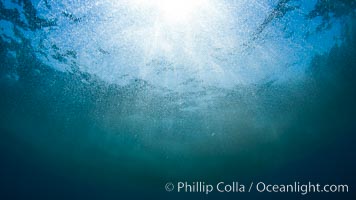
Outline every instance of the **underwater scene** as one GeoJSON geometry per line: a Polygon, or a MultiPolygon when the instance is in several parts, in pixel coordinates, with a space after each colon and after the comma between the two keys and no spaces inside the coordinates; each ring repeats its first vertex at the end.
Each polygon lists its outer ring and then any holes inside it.
{"type": "Polygon", "coordinates": [[[356,0],[109,0],[0,0],[0,200],[55,200],[184,199],[356,199],[356,0]]]}

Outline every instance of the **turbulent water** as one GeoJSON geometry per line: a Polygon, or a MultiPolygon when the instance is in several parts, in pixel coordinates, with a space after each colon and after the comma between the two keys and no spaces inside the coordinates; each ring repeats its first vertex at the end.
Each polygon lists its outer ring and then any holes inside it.
{"type": "MultiPolygon", "coordinates": [[[[356,99],[356,2],[352,0],[319,0],[303,1],[291,0],[233,1],[203,0],[193,1],[153,1],[136,0],[128,1],[98,0],[57,1],[47,0],[0,0],[0,199],[80,199],[205,198],[199,194],[186,194],[168,193],[163,189],[167,181],[224,181],[235,180],[248,181],[259,180],[284,183],[298,180],[355,185],[356,99]]],[[[297,194],[211,194],[210,198],[301,199],[297,194]]],[[[356,193],[353,189],[347,194],[316,194],[307,198],[352,199],[356,193]]]]}

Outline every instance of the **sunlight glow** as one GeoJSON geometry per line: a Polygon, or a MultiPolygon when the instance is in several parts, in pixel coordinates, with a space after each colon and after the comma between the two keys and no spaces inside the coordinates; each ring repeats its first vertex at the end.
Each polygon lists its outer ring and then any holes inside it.
{"type": "Polygon", "coordinates": [[[168,23],[183,23],[187,22],[192,19],[194,15],[195,15],[208,3],[207,0],[137,0],[136,4],[138,5],[152,8],[154,11],[158,12],[158,15],[163,18],[162,19],[168,23]]]}

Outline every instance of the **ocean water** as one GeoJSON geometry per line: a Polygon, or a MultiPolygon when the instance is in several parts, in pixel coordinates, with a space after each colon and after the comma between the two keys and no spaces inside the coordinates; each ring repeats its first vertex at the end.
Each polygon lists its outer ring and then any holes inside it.
{"type": "Polygon", "coordinates": [[[224,199],[355,199],[356,107],[356,0],[320,0],[304,1],[290,0],[234,1],[202,0],[192,1],[98,0],[57,1],[47,0],[0,0],[0,199],[224,199]],[[349,192],[301,194],[297,193],[239,192],[213,193],[166,191],[165,183],[189,182],[217,183],[222,181],[228,183],[236,181],[247,185],[261,181],[272,184],[312,183],[331,184],[348,184],[349,192]]]}

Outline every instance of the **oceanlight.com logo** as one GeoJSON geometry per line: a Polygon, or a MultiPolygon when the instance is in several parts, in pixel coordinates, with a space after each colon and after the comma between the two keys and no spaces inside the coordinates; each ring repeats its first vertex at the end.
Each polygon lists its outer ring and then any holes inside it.
{"type": "Polygon", "coordinates": [[[341,184],[337,185],[333,184],[326,184],[322,185],[318,183],[313,184],[312,182],[308,182],[307,184],[303,184],[299,182],[294,182],[291,184],[272,184],[261,182],[250,182],[249,184],[245,184],[238,182],[234,182],[226,183],[222,181],[215,184],[212,184],[201,181],[195,182],[179,182],[175,183],[169,182],[165,185],[165,189],[167,192],[190,193],[199,193],[208,194],[213,192],[224,193],[248,193],[252,192],[265,193],[297,193],[302,195],[306,195],[310,193],[345,193],[349,192],[349,186],[345,184],[341,184]]]}

